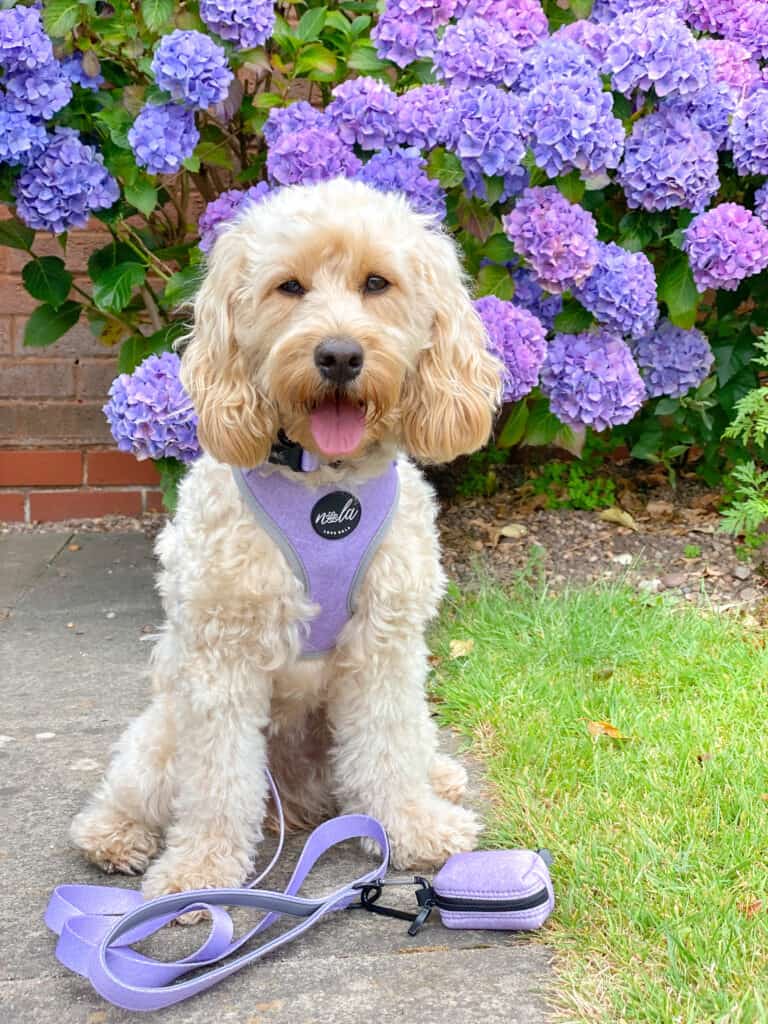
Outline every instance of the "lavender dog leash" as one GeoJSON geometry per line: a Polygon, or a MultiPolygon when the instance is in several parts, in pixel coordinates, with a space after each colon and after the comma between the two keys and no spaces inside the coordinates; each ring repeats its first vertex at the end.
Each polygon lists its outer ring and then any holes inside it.
{"type": "Polygon", "coordinates": [[[347,907],[360,896],[360,890],[384,877],[388,866],[389,846],[385,828],[371,816],[353,814],[337,817],[317,827],[308,838],[286,889],[281,893],[253,888],[271,871],[281,854],[284,837],[284,822],[280,798],[271,775],[267,772],[280,822],[280,838],[276,852],[267,868],[245,888],[196,890],[145,901],[138,891],[86,885],[61,885],[54,890],[45,913],[45,924],[59,936],[56,957],[69,969],[88,978],[97,992],[114,1004],[127,1010],[152,1011],[172,1005],[207,989],[304,933],[327,914],[347,907]],[[296,895],[319,858],[334,845],[353,838],[371,838],[381,847],[380,865],[322,898],[308,899],[296,895]],[[210,911],[212,922],[207,940],[191,955],[175,962],[157,961],[130,948],[133,944],[148,937],[184,913],[196,910],[210,911]],[[258,947],[220,964],[285,914],[302,919],[296,925],[258,947]],[[237,906],[266,912],[266,916],[243,936],[233,940],[234,926],[224,906],[237,906]],[[183,981],[184,974],[209,968],[183,981]]]}

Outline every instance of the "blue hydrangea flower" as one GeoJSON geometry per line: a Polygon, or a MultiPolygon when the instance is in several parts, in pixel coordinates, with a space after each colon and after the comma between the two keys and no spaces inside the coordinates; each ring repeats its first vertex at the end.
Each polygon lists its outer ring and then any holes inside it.
{"type": "Polygon", "coordinates": [[[354,176],[361,167],[361,162],[354,153],[335,133],[323,128],[309,128],[281,135],[268,152],[267,161],[268,173],[273,181],[284,185],[313,183],[341,176],[354,176]]]}
{"type": "Polygon", "coordinates": [[[431,149],[446,142],[448,137],[446,110],[450,99],[448,91],[439,85],[424,85],[409,90],[397,98],[397,127],[398,139],[401,143],[421,149],[431,149]]]}
{"type": "Polygon", "coordinates": [[[387,85],[369,76],[348,80],[335,87],[332,93],[333,99],[326,109],[326,116],[343,142],[350,146],[356,144],[367,150],[379,150],[395,141],[397,133],[397,97],[387,85]]]}
{"type": "Polygon", "coordinates": [[[77,84],[82,88],[97,92],[101,86],[105,84],[105,78],[98,72],[92,75],[87,72],[83,64],[83,53],[75,53],[62,62],[61,67],[64,74],[73,84],[77,84]]]}
{"type": "Polygon", "coordinates": [[[768,182],[756,191],[754,199],[754,211],[763,223],[768,225],[768,182]]]}
{"type": "Polygon", "coordinates": [[[274,145],[280,135],[311,127],[319,127],[330,128],[329,121],[324,112],[305,101],[299,101],[284,107],[275,107],[271,109],[262,130],[264,138],[268,146],[274,145]]]}
{"type": "Polygon", "coordinates": [[[270,0],[200,0],[200,16],[206,26],[222,38],[235,44],[240,49],[251,49],[263,45],[272,34],[275,22],[274,4],[270,0]]]}
{"type": "Polygon", "coordinates": [[[502,218],[504,230],[518,253],[529,263],[536,281],[549,292],[558,294],[582,283],[592,272],[598,260],[597,226],[591,214],[580,206],[569,202],[554,185],[527,189],[512,211],[502,218]]]}
{"type": "Polygon", "coordinates": [[[657,292],[654,268],[644,253],[627,251],[614,243],[598,243],[599,257],[592,274],[580,285],[574,286],[573,294],[583,306],[593,314],[598,322],[614,333],[636,337],[644,335],[654,327],[658,318],[657,292]]]}
{"type": "Polygon", "coordinates": [[[618,179],[623,188],[628,206],[653,211],[659,211],[679,207],[700,211],[706,207],[719,188],[717,149],[711,136],[696,126],[692,120],[672,111],[663,110],[639,119],[627,141],[618,179]]]}
{"type": "MultiPolygon", "coordinates": [[[[519,90],[528,91],[538,85],[553,80],[594,78],[600,66],[591,53],[577,42],[559,33],[545,39],[523,52],[523,66],[516,85],[519,90]]],[[[573,24],[583,24],[586,22],[577,22],[573,24]]]]}
{"type": "Polygon", "coordinates": [[[58,233],[85,226],[92,211],[110,208],[119,199],[120,191],[116,182],[105,168],[101,154],[93,147],[83,144],[72,129],[58,128],[49,138],[48,145],[22,173],[14,186],[17,214],[30,228],[58,233]]]}
{"type": "Polygon", "coordinates": [[[665,396],[676,398],[681,397],[700,385],[708,376],[714,363],[714,356],[706,336],[697,329],[683,330],[667,320],[662,320],[652,332],[636,340],[632,346],[633,355],[643,378],[650,398],[665,396]]]}
{"type": "Polygon", "coordinates": [[[760,66],[747,48],[732,40],[701,38],[698,42],[699,48],[712,60],[712,76],[715,81],[729,85],[737,96],[745,96],[761,81],[760,66]]]}
{"type": "Polygon", "coordinates": [[[23,165],[28,163],[38,155],[45,148],[48,138],[45,128],[41,124],[31,121],[26,115],[13,111],[9,111],[0,106],[0,162],[15,165],[23,165]]]}
{"type": "Polygon", "coordinates": [[[550,342],[541,372],[541,387],[549,399],[551,411],[565,424],[575,429],[590,427],[597,431],[629,422],[635,415],[646,398],[646,390],[629,348],[623,340],[606,330],[579,334],[559,334],[550,342]]]}
{"type": "Polygon", "coordinates": [[[237,214],[245,205],[260,202],[274,191],[266,182],[260,182],[246,190],[240,190],[234,189],[223,192],[214,200],[208,203],[198,221],[198,228],[200,235],[199,247],[204,252],[209,252],[215,241],[222,225],[233,220],[237,214]]]}
{"type": "Polygon", "coordinates": [[[416,212],[438,216],[442,220],[446,215],[445,194],[438,182],[428,177],[425,172],[425,162],[416,148],[404,149],[384,150],[374,155],[357,173],[356,179],[382,192],[402,193],[416,212]]]}
{"type": "Polygon", "coordinates": [[[662,97],[675,93],[682,96],[688,96],[700,90],[708,81],[710,63],[704,52],[698,48],[697,41],[685,24],[671,11],[637,11],[620,16],[613,23],[613,37],[605,55],[604,70],[611,74],[614,88],[629,97],[636,89],[646,92],[653,88],[658,96],[662,97]]]}
{"type": "Polygon", "coordinates": [[[48,64],[53,60],[53,51],[52,44],[43,27],[39,8],[18,4],[11,8],[0,11],[0,65],[8,72],[36,69],[48,64]]]}
{"type": "Polygon", "coordinates": [[[561,295],[548,295],[538,283],[532,273],[527,268],[519,267],[512,272],[515,289],[513,304],[529,311],[540,321],[547,331],[553,331],[556,317],[562,312],[563,302],[561,295]]]}
{"type": "Polygon", "coordinates": [[[472,86],[466,89],[454,91],[449,117],[446,122],[447,145],[461,160],[469,174],[504,175],[513,171],[519,166],[524,154],[518,107],[514,98],[508,93],[493,86],[472,86]]]}
{"type": "Polygon", "coordinates": [[[478,17],[463,17],[455,24],[447,27],[438,45],[434,59],[435,75],[457,88],[488,84],[512,86],[519,75],[522,65],[522,58],[513,36],[497,23],[478,17]]]}
{"type": "Polygon", "coordinates": [[[681,18],[687,0],[595,0],[590,17],[595,22],[602,24],[609,24],[616,20],[619,16],[636,12],[650,13],[665,10],[672,11],[681,18]]]}
{"type": "Polygon", "coordinates": [[[549,29],[547,17],[539,0],[469,0],[465,3],[459,0],[456,7],[456,17],[468,16],[481,18],[487,22],[501,25],[507,32],[511,34],[516,45],[523,49],[533,46],[548,35],[549,29]]]}
{"type": "Polygon", "coordinates": [[[612,114],[612,96],[603,90],[599,79],[581,77],[577,79],[547,80],[531,91],[523,108],[523,129],[537,165],[545,171],[549,177],[557,177],[576,169],[587,177],[596,176],[618,166],[623,150],[625,135],[621,121],[612,114]]]}
{"type": "Polygon", "coordinates": [[[199,133],[196,127],[194,112],[173,102],[156,106],[149,104],[142,109],[128,133],[128,139],[138,164],[154,174],[172,174],[180,170],[183,161],[192,155],[199,140],[199,133]]]}
{"type": "Polygon", "coordinates": [[[768,174],[768,89],[759,89],[746,98],[737,108],[730,127],[730,135],[733,151],[734,163],[738,174],[768,174]]]}
{"type": "Polygon", "coordinates": [[[488,349],[503,363],[502,386],[502,402],[517,401],[531,392],[538,383],[540,369],[544,360],[547,348],[544,327],[533,314],[511,303],[492,296],[487,296],[475,301],[474,306],[482,320],[488,336],[488,349]]]}
{"type": "Polygon", "coordinates": [[[165,353],[149,356],[130,374],[122,374],[114,380],[109,392],[109,399],[103,409],[119,451],[132,452],[139,460],[149,459],[175,458],[188,463],[199,457],[201,451],[197,438],[197,418],[190,399],[179,380],[180,358],[174,353],[165,353]]]}
{"type": "Polygon", "coordinates": [[[689,119],[710,136],[717,150],[730,147],[729,126],[737,104],[737,95],[731,86],[721,81],[713,81],[688,98],[671,97],[661,102],[660,109],[670,115],[670,119],[673,123],[680,119],[689,119]]]}
{"type": "Polygon", "coordinates": [[[608,27],[585,19],[581,19],[563,26],[553,34],[552,39],[576,43],[588,54],[595,67],[602,68],[605,60],[605,54],[612,38],[612,33],[608,27]]]}
{"type": "Polygon", "coordinates": [[[688,255],[696,287],[701,293],[709,288],[735,290],[742,280],[760,272],[768,266],[768,229],[755,214],[739,204],[723,203],[695,217],[686,231],[683,246],[688,255]]]}
{"type": "Polygon", "coordinates": [[[437,36],[435,30],[430,25],[404,18],[400,11],[387,9],[379,18],[370,35],[378,55],[381,59],[388,60],[403,68],[417,60],[433,57],[437,46],[437,36]]]}
{"type": "Polygon", "coordinates": [[[168,92],[174,99],[183,101],[193,107],[205,109],[226,99],[234,75],[228,66],[225,51],[209,37],[198,31],[176,29],[161,39],[156,49],[151,68],[158,86],[168,92]]]}
{"type": "Polygon", "coordinates": [[[2,81],[6,91],[2,101],[7,109],[26,114],[31,117],[47,120],[68,104],[72,97],[72,87],[57,61],[32,70],[20,70],[7,74],[2,81]]]}
{"type": "Polygon", "coordinates": [[[454,15],[456,11],[457,0],[388,0],[387,7],[387,12],[395,12],[402,20],[427,25],[436,28],[447,23],[454,15]]]}

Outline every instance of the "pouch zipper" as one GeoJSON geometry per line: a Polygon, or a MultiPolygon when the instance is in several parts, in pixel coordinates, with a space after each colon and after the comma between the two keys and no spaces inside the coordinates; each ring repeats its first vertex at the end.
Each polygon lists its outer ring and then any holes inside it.
{"type": "Polygon", "coordinates": [[[442,910],[450,911],[481,912],[489,911],[502,912],[509,912],[526,910],[535,908],[547,902],[549,898],[549,891],[545,887],[530,895],[509,900],[485,899],[478,899],[462,897],[443,896],[434,891],[432,898],[434,906],[442,910]]]}

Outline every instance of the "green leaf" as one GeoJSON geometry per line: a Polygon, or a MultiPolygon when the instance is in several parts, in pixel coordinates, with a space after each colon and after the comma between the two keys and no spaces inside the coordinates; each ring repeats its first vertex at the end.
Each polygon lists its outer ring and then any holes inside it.
{"type": "Polygon", "coordinates": [[[443,188],[452,188],[461,185],[464,180],[465,173],[459,158],[441,148],[436,148],[430,154],[427,165],[427,170],[430,177],[437,179],[443,188]]]}
{"type": "Polygon", "coordinates": [[[368,15],[358,15],[351,23],[351,35],[356,38],[360,36],[369,28],[372,18],[368,15]]]}
{"type": "Polygon", "coordinates": [[[71,288],[73,276],[66,268],[64,261],[57,257],[47,256],[33,259],[25,265],[22,271],[22,277],[26,290],[36,299],[57,309],[66,301],[71,288]]]}
{"type": "Polygon", "coordinates": [[[364,41],[360,41],[355,43],[351,49],[347,63],[350,68],[360,71],[370,73],[383,72],[389,65],[385,62],[380,60],[375,49],[370,43],[364,41]]]}
{"type": "Polygon", "coordinates": [[[257,109],[271,109],[272,107],[283,106],[285,101],[279,95],[272,93],[266,92],[258,94],[252,98],[252,106],[257,109]]]}
{"type": "Polygon", "coordinates": [[[0,221],[0,245],[4,245],[9,247],[29,252],[35,237],[35,232],[20,221],[16,217],[0,221]]]}
{"type": "Polygon", "coordinates": [[[149,336],[135,335],[127,339],[121,346],[118,361],[118,372],[123,373],[130,373],[146,358],[150,355],[172,350],[173,343],[187,331],[186,325],[179,321],[173,321],[159,331],[149,336]]]}
{"type": "Polygon", "coordinates": [[[124,194],[126,201],[135,207],[147,217],[155,208],[158,201],[158,190],[147,181],[140,181],[133,185],[126,185],[124,188],[124,194]]]}
{"type": "Polygon", "coordinates": [[[188,266],[174,274],[167,283],[163,295],[163,305],[169,309],[175,308],[191,301],[197,292],[201,281],[201,273],[199,268],[188,266]]]}
{"type": "Polygon", "coordinates": [[[570,201],[574,203],[579,203],[583,198],[586,188],[585,184],[582,180],[578,171],[573,171],[567,175],[562,176],[556,179],[555,183],[559,191],[570,201]]]}
{"type": "Polygon", "coordinates": [[[326,21],[327,9],[324,7],[311,8],[304,13],[295,29],[295,35],[301,42],[305,43],[314,41],[318,39],[326,21]]]}
{"type": "Polygon", "coordinates": [[[132,262],[143,266],[137,254],[129,246],[122,242],[110,242],[106,246],[92,252],[88,260],[88,273],[93,280],[97,280],[103,272],[120,264],[132,262]]]}
{"type": "Polygon", "coordinates": [[[47,303],[37,307],[27,322],[24,334],[24,345],[28,347],[45,347],[51,345],[76,324],[80,316],[82,305],[73,301],[67,301],[57,309],[47,303]]]}
{"type": "Polygon", "coordinates": [[[338,64],[337,58],[333,53],[320,43],[313,43],[303,48],[296,63],[296,73],[318,81],[332,81],[335,77],[338,64]]]}
{"type": "Polygon", "coordinates": [[[506,421],[496,443],[498,448],[509,448],[518,444],[524,435],[529,416],[529,409],[526,401],[520,401],[513,409],[506,421]]]}
{"type": "Polygon", "coordinates": [[[179,460],[171,458],[155,459],[155,464],[160,474],[160,485],[164,504],[168,512],[172,513],[176,510],[178,488],[188,469],[187,465],[179,460]]]}
{"type": "Polygon", "coordinates": [[[81,21],[81,0],[47,0],[42,12],[44,26],[49,35],[55,38],[62,38],[74,28],[81,21]]]}
{"type": "Polygon", "coordinates": [[[667,306],[670,320],[677,326],[686,329],[692,328],[695,324],[698,305],[701,297],[695,285],[687,255],[679,251],[665,262],[658,279],[658,296],[667,306]]]}
{"type": "Polygon", "coordinates": [[[554,325],[556,331],[566,333],[579,333],[589,328],[593,321],[592,315],[575,299],[565,300],[561,313],[557,315],[554,325]]]}
{"type": "Polygon", "coordinates": [[[492,295],[505,300],[511,299],[514,294],[514,284],[508,270],[505,266],[497,264],[488,264],[480,268],[477,278],[476,293],[478,297],[492,295]]]}
{"type": "Polygon", "coordinates": [[[203,128],[201,135],[201,140],[195,148],[193,156],[204,162],[211,166],[233,169],[233,155],[226,138],[220,130],[213,125],[208,125],[203,128]]]}
{"type": "Polygon", "coordinates": [[[353,30],[351,22],[338,10],[334,10],[329,12],[325,20],[325,27],[335,29],[340,32],[346,37],[350,36],[353,30]]]}
{"type": "Polygon", "coordinates": [[[146,267],[136,262],[125,262],[104,271],[94,280],[93,289],[93,298],[96,305],[101,309],[112,312],[119,312],[127,306],[135,289],[144,283],[146,276],[146,267]]]}
{"type": "Polygon", "coordinates": [[[563,434],[564,426],[550,411],[547,402],[537,402],[530,410],[526,425],[521,439],[522,443],[528,446],[548,446],[559,436],[563,434]]]}
{"type": "Polygon", "coordinates": [[[157,33],[166,28],[170,28],[173,16],[173,11],[174,7],[173,0],[144,0],[141,4],[141,10],[144,21],[148,29],[152,32],[157,33]]]}
{"type": "Polygon", "coordinates": [[[499,233],[492,236],[483,246],[480,251],[481,255],[494,262],[503,263],[515,261],[517,258],[513,244],[504,234],[499,233]]]}

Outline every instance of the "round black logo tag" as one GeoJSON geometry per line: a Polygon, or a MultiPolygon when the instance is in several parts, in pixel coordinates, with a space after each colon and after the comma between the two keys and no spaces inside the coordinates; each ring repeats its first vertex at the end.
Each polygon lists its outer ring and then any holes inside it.
{"type": "Polygon", "coordinates": [[[311,512],[311,523],[317,534],[326,539],[339,539],[345,537],[355,530],[361,519],[361,504],[355,496],[347,492],[337,491],[329,494],[319,500],[314,506],[311,512]]]}

